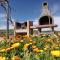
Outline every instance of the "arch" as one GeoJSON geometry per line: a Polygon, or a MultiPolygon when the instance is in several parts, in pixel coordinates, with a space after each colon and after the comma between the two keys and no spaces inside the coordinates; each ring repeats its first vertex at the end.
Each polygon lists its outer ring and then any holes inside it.
{"type": "Polygon", "coordinates": [[[52,18],[51,16],[42,16],[39,20],[39,25],[43,25],[52,24],[53,23],[52,18]],[[50,19],[50,23],[49,21],[50,19]]]}

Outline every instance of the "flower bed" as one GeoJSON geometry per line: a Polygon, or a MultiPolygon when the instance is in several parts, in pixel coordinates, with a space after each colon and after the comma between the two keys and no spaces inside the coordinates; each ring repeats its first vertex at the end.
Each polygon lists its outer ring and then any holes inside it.
{"type": "Polygon", "coordinates": [[[60,60],[60,37],[55,34],[49,34],[51,35],[43,34],[39,36],[29,36],[31,37],[25,36],[17,36],[14,40],[14,38],[8,42],[5,40],[1,41],[0,44],[0,59],[3,60],[60,60]]]}

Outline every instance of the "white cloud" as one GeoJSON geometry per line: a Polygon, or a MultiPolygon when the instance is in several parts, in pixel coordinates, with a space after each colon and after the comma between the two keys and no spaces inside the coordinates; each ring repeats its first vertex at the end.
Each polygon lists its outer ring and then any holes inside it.
{"type": "Polygon", "coordinates": [[[54,29],[60,31],[60,16],[55,16],[54,19],[54,23],[58,25],[58,27],[54,29]]]}
{"type": "Polygon", "coordinates": [[[6,29],[6,26],[2,25],[4,26],[0,26],[0,31],[2,29],[6,29]]]}
{"type": "MultiPolygon", "coordinates": [[[[6,29],[7,28],[6,24],[7,20],[3,17],[6,16],[4,14],[0,14],[0,29],[6,29]]],[[[9,27],[9,29],[13,29],[13,27],[10,21],[9,24],[10,22],[9,27]]],[[[13,22],[15,19],[12,19],[13,22]]]]}
{"type": "Polygon", "coordinates": [[[5,14],[1,13],[0,12],[0,16],[1,18],[7,16],[5,14]]]}
{"type": "Polygon", "coordinates": [[[9,29],[13,29],[15,28],[11,25],[10,24],[9,29]]]}
{"type": "Polygon", "coordinates": [[[0,13],[0,21],[6,21],[6,14],[0,13]]]}
{"type": "MultiPolygon", "coordinates": [[[[2,13],[0,13],[0,29],[6,29],[6,22],[7,22],[6,18],[6,14],[2,13]]],[[[11,29],[13,29],[13,27],[10,21],[9,24],[10,22],[9,27],[11,29]]],[[[16,20],[12,18],[11,20],[14,22],[16,20]]]]}
{"type": "Polygon", "coordinates": [[[33,25],[38,25],[38,19],[36,19],[33,21],[33,25]]]}
{"type": "Polygon", "coordinates": [[[51,13],[54,14],[56,14],[60,9],[60,5],[58,4],[54,4],[51,9],[51,13]]]}
{"type": "MultiPolygon", "coordinates": [[[[5,25],[1,26],[0,27],[0,31],[2,29],[6,29],[8,27],[5,25]]],[[[9,25],[9,29],[13,29],[13,26],[11,25],[9,25]]]]}

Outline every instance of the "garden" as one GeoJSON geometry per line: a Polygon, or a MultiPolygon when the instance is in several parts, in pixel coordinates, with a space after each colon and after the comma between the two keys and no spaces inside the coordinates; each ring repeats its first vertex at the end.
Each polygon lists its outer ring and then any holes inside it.
{"type": "Polygon", "coordinates": [[[0,60],[60,60],[60,34],[58,33],[56,34],[42,34],[38,36],[34,36],[30,35],[30,37],[29,37],[25,35],[26,36],[21,36],[19,35],[15,37],[10,38],[10,40],[9,41],[5,40],[7,39],[0,41],[0,60]]]}

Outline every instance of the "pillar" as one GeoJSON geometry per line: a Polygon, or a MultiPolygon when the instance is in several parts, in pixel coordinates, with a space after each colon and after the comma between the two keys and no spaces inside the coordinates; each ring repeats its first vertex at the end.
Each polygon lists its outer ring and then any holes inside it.
{"type": "Polygon", "coordinates": [[[32,36],[33,32],[33,29],[29,29],[31,28],[29,27],[33,25],[33,21],[27,21],[27,35],[28,37],[31,33],[32,36]]]}

